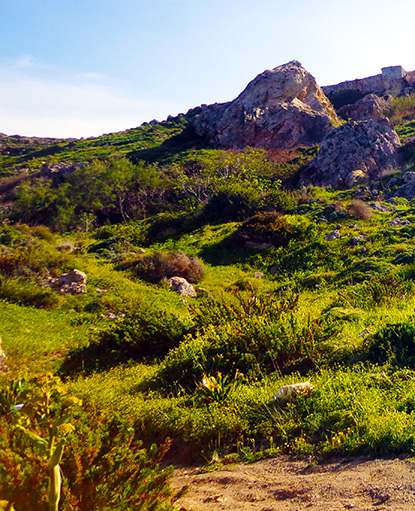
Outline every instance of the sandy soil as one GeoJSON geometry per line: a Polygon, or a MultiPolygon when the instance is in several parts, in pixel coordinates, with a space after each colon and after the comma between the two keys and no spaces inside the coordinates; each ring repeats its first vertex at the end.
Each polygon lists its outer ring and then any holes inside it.
{"type": "Polygon", "coordinates": [[[306,461],[293,461],[287,458],[272,459],[258,462],[251,465],[233,465],[214,472],[203,472],[196,468],[181,468],[176,470],[172,486],[178,488],[186,484],[190,485],[189,492],[176,504],[189,511],[220,511],[224,510],[259,511],[297,511],[308,510],[341,511],[351,509],[360,511],[415,510],[415,458],[405,457],[390,459],[370,459],[361,457],[353,459],[342,460],[338,459],[315,465],[306,461]]]}

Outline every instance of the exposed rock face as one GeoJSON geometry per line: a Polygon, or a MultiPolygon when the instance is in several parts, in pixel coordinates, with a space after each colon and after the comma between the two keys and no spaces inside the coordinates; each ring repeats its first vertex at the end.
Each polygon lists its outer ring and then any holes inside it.
{"type": "Polygon", "coordinates": [[[311,74],[303,68],[299,62],[293,61],[258,75],[233,102],[203,107],[201,113],[195,117],[194,128],[197,134],[207,139],[211,144],[226,148],[260,147],[265,149],[288,148],[313,145],[320,142],[332,125],[339,122],[333,107],[311,74]]]}
{"type": "Polygon", "coordinates": [[[383,97],[380,97],[374,94],[369,94],[355,103],[347,105],[338,110],[338,115],[342,118],[348,120],[348,119],[358,121],[358,120],[377,119],[384,116],[384,112],[391,103],[393,98],[390,94],[383,97]]]}
{"type": "Polygon", "coordinates": [[[377,178],[381,175],[394,171],[398,165],[398,149],[401,145],[398,135],[385,117],[378,120],[352,121],[332,130],[321,143],[319,153],[311,162],[305,170],[300,180],[301,185],[313,184],[319,186],[345,186],[350,187],[362,182],[377,178]]]}
{"type": "Polygon", "coordinates": [[[181,277],[176,276],[169,279],[169,282],[172,289],[182,296],[185,296],[193,298],[197,298],[196,292],[192,284],[191,284],[185,279],[181,277]]]}
{"type": "Polygon", "coordinates": [[[394,197],[402,197],[408,200],[412,200],[415,196],[415,172],[411,171],[407,171],[400,177],[393,178],[389,183],[392,188],[393,186],[393,191],[386,196],[389,198],[388,202],[392,203],[394,197]]]}

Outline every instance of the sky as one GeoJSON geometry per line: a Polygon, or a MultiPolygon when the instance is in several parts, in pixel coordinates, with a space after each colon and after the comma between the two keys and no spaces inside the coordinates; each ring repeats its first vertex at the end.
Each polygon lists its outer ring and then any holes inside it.
{"type": "Polygon", "coordinates": [[[296,59],[316,78],[319,86],[379,74],[384,66],[401,65],[408,71],[415,70],[413,23],[415,16],[415,1],[409,0],[232,0],[0,0],[0,132],[10,135],[86,138],[136,127],[153,119],[162,120],[202,104],[229,101],[235,98],[257,74],[296,59]]]}

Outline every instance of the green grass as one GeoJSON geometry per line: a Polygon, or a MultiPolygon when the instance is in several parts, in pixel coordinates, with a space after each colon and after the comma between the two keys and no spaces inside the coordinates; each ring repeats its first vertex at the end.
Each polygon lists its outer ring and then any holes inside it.
{"type": "MultiPolygon", "coordinates": [[[[86,478],[95,435],[121,442],[128,459],[130,441],[160,444],[171,438],[171,459],[176,462],[249,461],[282,454],[326,456],[368,454],[391,455],[415,450],[415,345],[412,335],[415,323],[415,212],[413,201],[398,199],[390,212],[369,211],[368,206],[355,201],[362,198],[358,189],[338,190],[311,188],[272,195],[282,181],[293,184],[298,171],[318,149],[270,153],[249,149],[242,151],[192,148],[189,138],[171,139],[185,130],[189,118],[178,118],[88,140],[30,141],[24,153],[0,158],[4,224],[0,224],[0,333],[11,370],[0,378],[0,456],[30,485],[36,453],[10,429],[13,406],[26,398],[15,379],[37,377],[33,395],[44,392],[47,372],[61,377],[58,394],[80,397],[79,411],[70,418],[75,429],[69,458],[63,458],[66,467],[81,467],[86,478]],[[88,161],[109,156],[147,162],[133,169],[127,161],[113,161],[112,177],[118,178],[116,162],[127,177],[137,171],[138,181],[129,182],[128,189],[100,189],[87,205],[73,231],[59,233],[67,217],[79,217],[68,205],[64,186],[47,184],[27,202],[40,209],[27,212],[33,225],[11,224],[7,219],[20,178],[17,169],[28,166],[35,172],[43,161],[88,161]],[[198,299],[183,298],[171,290],[165,280],[144,282],[132,264],[144,256],[147,274],[155,275],[151,265],[172,260],[171,252],[182,252],[201,261],[203,271],[195,287],[204,289],[198,299]],[[78,295],[60,295],[44,288],[45,280],[75,268],[87,273],[87,293],[78,295]],[[284,403],[273,397],[281,386],[308,380],[315,386],[311,392],[284,403]],[[140,206],[136,195],[147,204],[135,221],[116,223],[115,202],[124,199],[130,213],[140,206]],[[55,232],[40,224],[39,215],[51,215],[48,200],[57,201],[61,224],[50,223],[55,232]],[[223,212],[212,211],[212,204],[222,204],[238,215],[225,222],[223,212]],[[388,226],[393,218],[407,219],[408,225],[388,226]],[[341,236],[330,242],[325,237],[337,228],[341,236]],[[107,314],[126,315],[126,320],[106,319],[107,314]],[[23,451],[8,452],[8,442],[23,451]],[[90,418],[98,430],[87,430],[90,418]],[[121,430],[132,438],[120,441],[121,430]],[[246,243],[251,236],[257,245],[246,243]]],[[[378,181],[379,194],[365,200],[392,206],[384,200],[402,171],[378,181]]],[[[403,119],[412,104],[402,103],[402,125],[396,127],[402,139],[414,134],[413,120],[403,119]]],[[[100,164],[89,167],[89,182],[93,184],[100,164]]],[[[12,144],[17,153],[20,141],[0,138],[0,144],[12,144]]],[[[26,181],[27,193],[39,185],[26,181]]],[[[37,417],[38,434],[45,424],[37,417]]],[[[0,473],[0,487],[8,479],[0,473]]]]}
{"type": "Polygon", "coordinates": [[[9,358],[14,372],[21,376],[32,373],[55,372],[59,366],[63,357],[72,347],[82,345],[86,338],[88,329],[92,324],[91,318],[86,315],[81,316],[73,311],[48,311],[25,307],[10,303],[0,301],[0,312],[1,322],[0,331],[3,342],[3,347],[9,358]]]}
{"type": "MultiPolygon", "coordinates": [[[[238,377],[238,355],[234,359],[231,371],[218,375],[214,363],[196,371],[191,386],[176,384],[169,387],[157,384],[160,367],[166,367],[164,355],[104,366],[86,374],[79,366],[66,375],[65,385],[69,392],[83,399],[85,410],[98,410],[131,418],[138,436],[147,443],[173,438],[173,453],[185,446],[190,459],[210,460],[213,453],[225,457],[235,453],[245,460],[282,453],[309,454],[397,453],[412,450],[414,426],[412,398],[415,376],[413,369],[406,369],[389,360],[383,365],[369,365],[367,359],[368,343],[373,335],[390,323],[412,323],[415,307],[415,249],[412,242],[415,216],[410,201],[398,200],[395,210],[386,213],[374,212],[371,219],[350,218],[348,207],[355,198],[355,190],[334,191],[322,189],[311,189],[301,194],[300,205],[285,218],[295,235],[268,249],[247,249],[234,241],[244,222],[211,224],[191,218],[192,213],[149,218],[139,222],[103,226],[97,232],[54,235],[41,228],[2,226],[0,233],[1,250],[12,258],[2,260],[6,268],[13,267],[13,257],[23,261],[16,276],[37,287],[46,267],[57,272],[77,267],[88,275],[88,292],[84,295],[60,296],[53,310],[29,308],[13,302],[13,295],[0,303],[0,334],[14,374],[27,375],[58,371],[70,351],[86,347],[100,338],[98,329],[111,330],[111,322],[100,317],[106,312],[147,315],[150,319],[163,311],[180,320],[190,320],[189,306],[163,283],[147,284],[121,263],[137,258],[137,250],[145,244],[145,253],[181,251],[200,259],[204,268],[203,279],[197,284],[218,301],[236,303],[238,295],[253,301],[268,294],[280,301],[298,298],[292,327],[308,325],[307,321],[333,321],[339,333],[324,341],[323,349],[310,350],[311,358],[289,368],[286,373],[264,366],[238,377]],[[276,390],[283,385],[309,379],[316,387],[311,394],[283,405],[272,400],[276,390]],[[217,388],[207,391],[202,383],[206,367],[212,367],[205,376],[216,382],[217,388]],[[386,222],[396,217],[407,218],[411,224],[391,228],[386,222]],[[341,238],[329,242],[324,238],[340,224],[341,238]],[[71,244],[75,251],[61,254],[55,247],[64,242],[71,244]],[[355,244],[352,239],[363,233],[366,239],[355,244]],[[157,241],[148,236],[152,227],[157,236],[157,241]]],[[[212,318],[211,329],[200,326],[183,335],[182,346],[189,346],[190,335],[195,343],[241,339],[246,325],[237,321],[215,324],[212,318]]],[[[130,329],[106,355],[110,359],[129,342],[134,347],[134,332],[130,329]]],[[[207,298],[187,299],[191,308],[202,309],[207,298]]],[[[226,350],[212,352],[212,361],[227,357],[226,350]]],[[[251,327],[267,329],[267,323],[251,319],[251,327]]],[[[103,142],[96,149],[107,147],[103,142]]]]}

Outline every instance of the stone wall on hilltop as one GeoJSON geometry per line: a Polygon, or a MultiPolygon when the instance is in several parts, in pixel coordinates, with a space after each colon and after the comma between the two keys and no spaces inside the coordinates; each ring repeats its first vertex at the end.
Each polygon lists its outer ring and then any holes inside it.
{"type": "Polygon", "coordinates": [[[394,96],[406,95],[415,93],[415,71],[409,72],[405,71],[401,66],[392,66],[382,68],[382,73],[374,76],[342,82],[335,85],[324,86],[321,88],[336,108],[340,108],[345,105],[353,103],[368,94],[375,94],[379,96],[383,96],[388,94],[394,96]]]}

